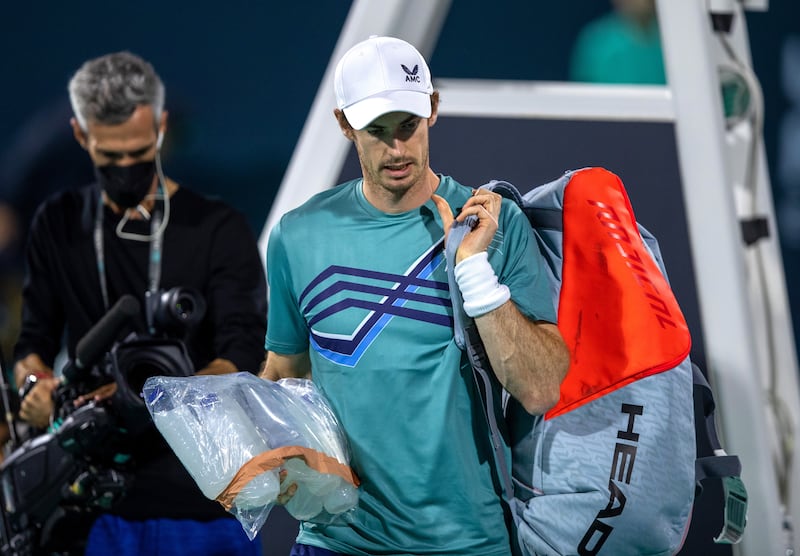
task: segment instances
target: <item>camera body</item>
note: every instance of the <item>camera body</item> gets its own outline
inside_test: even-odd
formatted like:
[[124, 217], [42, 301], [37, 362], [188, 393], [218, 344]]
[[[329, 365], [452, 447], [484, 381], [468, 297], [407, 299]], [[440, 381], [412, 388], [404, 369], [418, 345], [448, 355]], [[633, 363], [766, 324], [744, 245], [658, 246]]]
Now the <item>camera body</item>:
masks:
[[[67, 514], [91, 515], [111, 507], [122, 498], [132, 479], [136, 463], [128, 452], [132, 439], [154, 425], [140, 394], [145, 380], [151, 376], [188, 376], [194, 374], [194, 367], [183, 342], [171, 336], [201, 321], [205, 311], [205, 303], [200, 293], [188, 288], [174, 288], [146, 297], [147, 332], [131, 332], [121, 340], [116, 339], [133, 319], [132, 311], [126, 316], [108, 320], [114, 308], [81, 341], [93, 335], [112, 345], [92, 346], [98, 353], [97, 361], [83, 367], [72, 360], [64, 370], [64, 382], [54, 391], [55, 411], [53, 424], [46, 433], [26, 440], [8, 456], [0, 469], [0, 486], [2, 490], [2, 526], [0, 530], [0, 556], [32, 556], [60, 551], [61, 540], [52, 538], [55, 525]], [[72, 402], [76, 398], [110, 382], [116, 383], [116, 391], [109, 401], [88, 403], [76, 408]], [[75, 360], [82, 358], [80, 342]]]

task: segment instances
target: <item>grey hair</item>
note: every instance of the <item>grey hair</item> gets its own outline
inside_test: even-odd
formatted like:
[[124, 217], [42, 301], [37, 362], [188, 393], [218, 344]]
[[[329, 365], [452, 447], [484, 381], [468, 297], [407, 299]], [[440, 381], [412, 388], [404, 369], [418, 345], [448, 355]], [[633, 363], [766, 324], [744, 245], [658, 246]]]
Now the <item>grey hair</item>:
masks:
[[70, 80], [68, 86], [70, 100], [74, 114], [82, 130], [87, 131], [89, 122], [95, 122], [107, 125], [116, 125], [126, 122], [138, 106], [147, 105], [152, 106], [155, 119], [155, 126], [159, 125], [164, 105], [165, 93], [164, 85], [150, 63], [127, 51], [123, 51], [106, 55], [86, 61]]

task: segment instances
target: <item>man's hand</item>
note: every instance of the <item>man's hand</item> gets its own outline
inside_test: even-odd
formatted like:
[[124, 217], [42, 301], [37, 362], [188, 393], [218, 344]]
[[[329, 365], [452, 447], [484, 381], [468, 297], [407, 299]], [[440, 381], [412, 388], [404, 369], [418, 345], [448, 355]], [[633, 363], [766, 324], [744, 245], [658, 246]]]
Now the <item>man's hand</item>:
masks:
[[217, 358], [212, 361], [203, 369], [196, 372], [197, 375], [217, 375], [234, 373], [238, 372], [238, 370], [234, 363], [229, 360], [221, 358]]
[[279, 472], [280, 484], [280, 491], [276, 501], [281, 505], [285, 505], [289, 502], [296, 492], [298, 487], [297, 483], [286, 480], [288, 473], [284, 468]]
[[269, 351], [258, 377], [268, 380], [276, 381], [282, 378], [294, 377], [311, 379], [311, 366], [310, 357], [308, 352], [290, 355], [280, 354]]
[[454, 218], [452, 214], [452, 210], [446, 200], [440, 196], [434, 194], [431, 198], [436, 206], [442, 220], [446, 237], [454, 221], [462, 222], [470, 215], [477, 217], [477, 223], [464, 238], [457, 251], [455, 264], [473, 255], [487, 250], [494, 237], [498, 227], [498, 220], [501, 210], [502, 198], [499, 194], [483, 189], [474, 189], [473, 194], [464, 205], [460, 213]]
[[81, 406], [90, 401], [97, 403], [110, 398], [114, 395], [117, 390], [117, 384], [113, 382], [104, 385], [86, 394], [77, 397], [73, 402], [75, 407]]
[[37, 379], [34, 385], [21, 401], [19, 414], [20, 418], [37, 428], [46, 428], [50, 423], [50, 419], [54, 409], [54, 404], [52, 395], [60, 380], [52, 377], [44, 377]]
[[32, 375], [38, 378], [53, 377], [53, 372], [51, 368], [45, 364], [38, 354], [32, 353], [16, 362], [14, 369], [14, 376], [17, 388], [22, 388], [26, 381], [28, 376]]

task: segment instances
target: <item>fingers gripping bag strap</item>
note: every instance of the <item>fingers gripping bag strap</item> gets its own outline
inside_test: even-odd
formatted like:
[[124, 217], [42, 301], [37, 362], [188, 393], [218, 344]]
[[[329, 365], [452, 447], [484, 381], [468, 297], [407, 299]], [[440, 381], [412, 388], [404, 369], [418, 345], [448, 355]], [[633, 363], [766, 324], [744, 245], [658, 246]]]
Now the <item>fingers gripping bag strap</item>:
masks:
[[[454, 270], [457, 250], [467, 233], [475, 226], [476, 219], [473, 215], [462, 222], [454, 221], [448, 234], [445, 250], [446, 258], [448, 262], [447, 268], [448, 280], [453, 306], [455, 343], [464, 351], [468, 344], [464, 334], [465, 329], [475, 324], [464, 310], [459, 288], [456, 282]], [[518, 205], [522, 206], [522, 197], [513, 185], [502, 181], [493, 180], [485, 184], [481, 188], [497, 192], [515, 201]]]

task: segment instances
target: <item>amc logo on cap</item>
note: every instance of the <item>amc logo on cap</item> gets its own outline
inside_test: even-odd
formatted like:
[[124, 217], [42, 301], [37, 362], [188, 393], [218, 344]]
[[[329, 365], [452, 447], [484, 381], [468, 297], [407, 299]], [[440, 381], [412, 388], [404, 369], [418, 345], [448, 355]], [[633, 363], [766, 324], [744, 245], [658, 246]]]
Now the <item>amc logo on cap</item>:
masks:
[[405, 78], [406, 82], [413, 82], [420, 83], [420, 77], [418, 74], [419, 68], [418, 64], [414, 66], [413, 70], [409, 70], [405, 64], [400, 64], [405, 73], [407, 74]]

